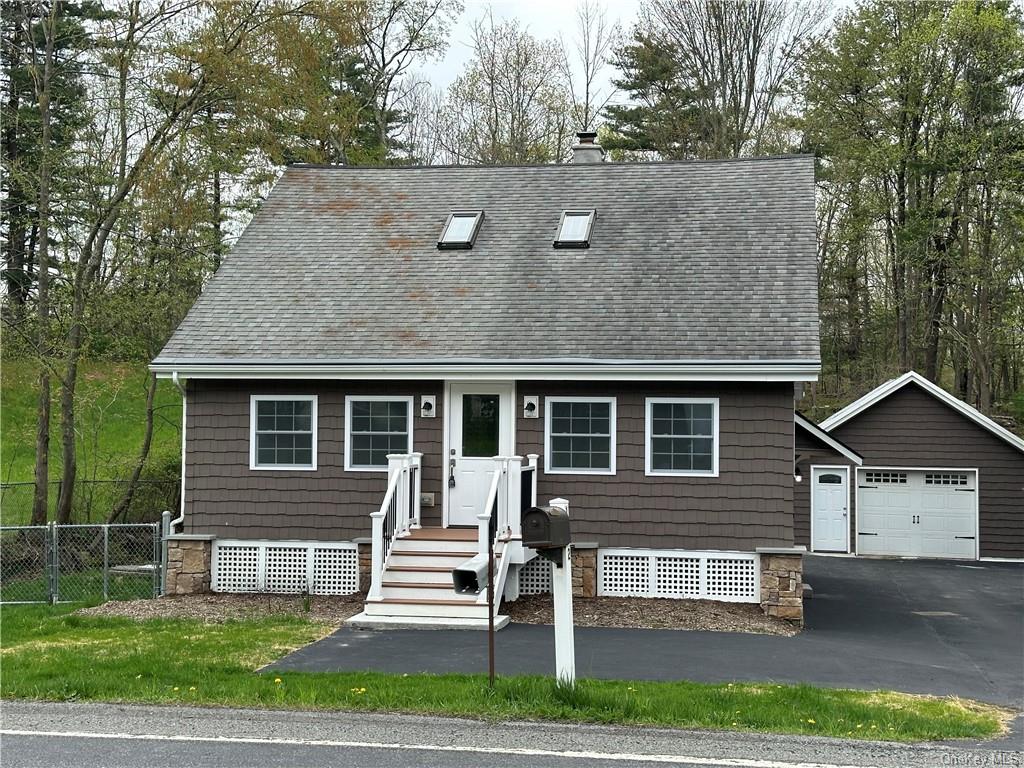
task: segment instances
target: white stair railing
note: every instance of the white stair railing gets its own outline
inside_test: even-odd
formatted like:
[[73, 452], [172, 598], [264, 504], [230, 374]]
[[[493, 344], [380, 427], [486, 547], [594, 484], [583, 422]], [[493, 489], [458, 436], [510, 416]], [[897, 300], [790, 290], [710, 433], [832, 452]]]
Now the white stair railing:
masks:
[[393, 542], [397, 538], [408, 535], [412, 529], [420, 527], [420, 498], [422, 453], [392, 454], [387, 455], [389, 466], [389, 483], [379, 510], [371, 514], [371, 581], [367, 600], [381, 600], [384, 567]]

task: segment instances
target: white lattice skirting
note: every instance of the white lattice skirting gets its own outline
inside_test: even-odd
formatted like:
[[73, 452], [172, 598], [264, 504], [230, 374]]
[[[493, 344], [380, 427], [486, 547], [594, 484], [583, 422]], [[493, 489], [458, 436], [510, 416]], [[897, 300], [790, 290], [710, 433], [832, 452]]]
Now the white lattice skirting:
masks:
[[703, 599], [723, 601], [759, 603], [760, 599], [759, 568], [758, 556], [752, 553], [704, 552], [668, 550], [601, 549], [598, 553], [597, 590], [598, 596], [630, 596]]
[[552, 592], [552, 584], [551, 561], [538, 556], [528, 562], [519, 571], [519, 591], [521, 595], [545, 594]]
[[212, 591], [233, 593], [258, 592], [292, 594], [307, 592], [316, 595], [338, 595], [351, 594], [359, 591], [358, 555], [356, 545], [351, 543], [302, 542], [291, 541], [214, 540], [212, 555]]

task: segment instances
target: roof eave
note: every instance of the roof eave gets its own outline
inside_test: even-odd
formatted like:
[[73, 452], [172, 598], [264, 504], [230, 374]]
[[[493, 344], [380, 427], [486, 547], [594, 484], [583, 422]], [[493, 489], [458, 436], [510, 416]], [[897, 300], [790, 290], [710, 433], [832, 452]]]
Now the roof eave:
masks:
[[858, 466], [863, 465], [863, 457], [858, 453], [827, 433], [822, 428], [811, 421], [798, 412], [794, 412], [794, 418], [795, 424], [803, 428], [817, 439], [848, 459]]
[[166, 378], [176, 374], [182, 378], [235, 379], [402, 379], [497, 380], [540, 378], [551, 380], [615, 380], [816, 381], [820, 370], [819, 361], [465, 361], [253, 361], [211, 361], [157, 358], [149, 367], [158, 377]]

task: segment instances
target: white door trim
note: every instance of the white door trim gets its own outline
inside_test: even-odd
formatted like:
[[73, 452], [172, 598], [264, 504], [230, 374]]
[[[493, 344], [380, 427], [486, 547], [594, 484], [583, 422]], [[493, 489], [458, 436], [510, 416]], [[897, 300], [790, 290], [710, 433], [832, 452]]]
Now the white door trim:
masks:
[[853, 514], [851, 480], [850, 467], [846, 465], [816, 465], [812, 464], [810, 468], [810, 548], [812, 552], [816, 551], [814, 543], [814, 516], [815, 508], [814, 503], [815, 475], [817, 470], [840, 471], [845, 472], [847, 492], [847, 522], [845, 528], [846, 543], [844, 553], [850, 553], [850, 534], [851, 524], [849, 516]]
[[860, 506], [860, 473], [875, 470], [890, 471], [915, 471], [938, 472], [973, 472], [975, 479], [974, 491], [975, 545], [974, 560], [980, 560], [980, 540], [981, 536], [980, 525], [980, 473], [978, 468], [954, 467], [873, 465], [857, 467], [856, 478], [855, 495], [857, 515], [856, 524], [857, 539], [853, 552], [859, 554], [859, 542], [861, 518], [859, 514]]
[[478, 385], [509, 396], [509, 444], [501, 447], [508, 450], [504, 455], [514, 455], [516, 443], [516, 381], [495, 381], [483, 380], [477, 381], [445, 380], [443, 397], [444, 403], [442, 430], [442, 454], [441, 458], [442, 474], [442, 527], [449, 528], [449, 465], [451, 445], [450, 434], [453, 383], [461, 389]]

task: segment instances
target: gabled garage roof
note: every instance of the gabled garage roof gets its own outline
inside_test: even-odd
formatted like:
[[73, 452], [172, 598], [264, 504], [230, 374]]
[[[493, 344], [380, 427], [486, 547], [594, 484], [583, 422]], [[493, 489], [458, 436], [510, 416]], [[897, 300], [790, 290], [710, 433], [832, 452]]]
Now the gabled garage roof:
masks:
[[909, 384], [915, 384], [926, 392], [1017, 449], [1024, 452], [1024, 439], [1014, 434], [974, 408], [914, 371], [910, 371], [899, 377], [886, 382], [823, 421], [820, 426], [823, 430], [830, 431], [861, 413]]
[[847, 458], [855, 464], [859, 466], [863, 464], [863, 457], [855, 451], [847, 446], [836, 438], [831, 436], [820, 427], [808, 419], [798, 412], [794, 412], [794, 418], [796, 426], [802, 428], [820, 441]]

